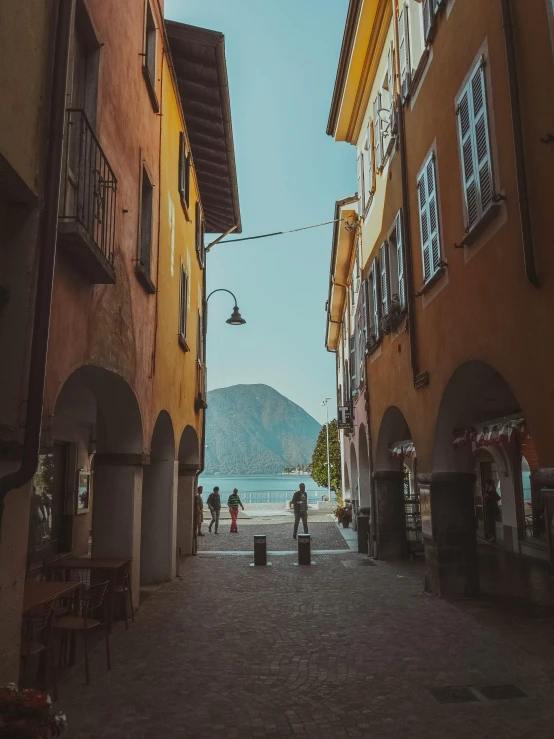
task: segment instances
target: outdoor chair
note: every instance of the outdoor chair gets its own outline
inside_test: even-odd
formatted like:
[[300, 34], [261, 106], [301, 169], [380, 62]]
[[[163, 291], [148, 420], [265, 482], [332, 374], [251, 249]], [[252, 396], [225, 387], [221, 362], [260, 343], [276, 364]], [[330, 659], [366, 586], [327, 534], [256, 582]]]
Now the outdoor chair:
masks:
[[[52, 631], [54, 600], [51, 600], [24, 613], [22, 617], [22, 635], [20, 649], [20, 658], [22, 662], [22, 674], [25, 673], [30, 658], [38, 655], [39, 659], [44, 654], [48, 654], [53, 686], [54, 700], [57, 700], [57, 690], [52, 641]], [[40, 660], [39, 662], [39, 673], [40, 671]]]
[[123, 595], [125, 620], [126, 629], [128, 630], [128, 605], [130, 602], [131, 618], [134, 623], [134, 611], [131, 580], [132, 574], [132, 557], [126, 561], [124, 566], [118, 572], [115, 589], [115, 593]]
[[[56, 620], [54, 628], [64, 632], [61, 636], [70, 635], [74, 636], [78, 632], [83, 633], [85, 661], [86, 684], [90, 683], [88, 653], [89, 646], [88, 639], [89, 632], [101, 626], [105, 629], [105, 634], [107, 665], [108, 670], [111, 670], [111, 663], [109, 641], [109, 624], [106, 600], [106, 595], [109, 585], [109, 581], [92, 584], [76, 595], [75, 600], [74, 615], [66, 615]], [[104, 622], [99, 621], [96, 616], [97, 611], [103, 608]], [[64, 639], [62, 638], [60, 661], [64, 648]]]

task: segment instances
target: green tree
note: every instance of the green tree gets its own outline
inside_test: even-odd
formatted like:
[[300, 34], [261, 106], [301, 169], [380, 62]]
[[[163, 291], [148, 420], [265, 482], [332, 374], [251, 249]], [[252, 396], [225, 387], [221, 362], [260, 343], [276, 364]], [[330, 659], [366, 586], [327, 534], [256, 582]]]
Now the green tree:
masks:
[[[337, 422], [338, 421], [334, 420], [329, 423], [329, 448], [331, 479], [331, 488], [335, 493], [338, 499], [340, 499], [341, 487], [341, 472], [342, 468], [339, 438]], [[324, 425], [319, 434], [314, 451], [312, 459], [312, 477], [318, 485], [326, 488], [328, 484], [327, 469], [326, 426]]]

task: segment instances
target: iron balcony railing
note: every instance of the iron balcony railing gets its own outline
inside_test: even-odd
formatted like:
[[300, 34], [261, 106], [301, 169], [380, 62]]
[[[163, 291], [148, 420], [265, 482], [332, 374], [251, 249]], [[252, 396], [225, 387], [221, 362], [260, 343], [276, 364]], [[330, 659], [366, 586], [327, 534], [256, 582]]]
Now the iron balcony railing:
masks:
[[64, 176], [62, 188], [59, 220], [68, 223], [75, 222], [81, 226], [112, 266], [114, 261], [114, 253], [116, 210], [117, 180], [83, 110], [69, 108], [66, 112], [66, 139], [64, 151]]

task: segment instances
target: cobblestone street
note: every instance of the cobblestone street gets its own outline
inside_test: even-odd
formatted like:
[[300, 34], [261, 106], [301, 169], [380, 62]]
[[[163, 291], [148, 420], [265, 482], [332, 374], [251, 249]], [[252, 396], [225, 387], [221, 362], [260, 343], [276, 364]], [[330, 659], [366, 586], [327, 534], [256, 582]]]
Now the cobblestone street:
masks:
[[554, 673], [549, 642], [552, 618], [520, 618], [515, 625], [481, 618], [478, 612], [423, 594], [419, 566], [378, 564], [351, 552], [314, 556], [315, 567], [295, 567], [290, 555], [275, 557], [271, 568], [252, 568], [245, 556], [203, 555], [182, 560], [180, 579], [162, 587], [145, 602], [130, 630], [113, 634], [113, 671], [106, 673], [103, 646], [99, 645], [92, 662], [92, 683], [86, 688], [81, 664], [60, 687], [60, 704], [70, 720], [69, 739], [139, 739], [291, 737], [335, 738], [372, 737], [379, 739], [407, 736], [458, 739], [473, 737], [529, 737], [534, 739], [552, 737]]
[[[297, 544], [293, 537], [293, 530], [294, 520], [292, 516], [285, 523], [277, 522], [269, 518], [242, 520], [238, 522], [239, 534], [229, 534], [230, 521], [225, 519], [221, 520], [218, 535], [209, 532], [206, 520], [202, 528], [205, 536], [198, 539], [198, 551], [252, 551], [253, 534], [264, 534], [267, 538], [267, 551], [290, 551], [296, 549]], [[312, 541], [312, 550], [339, 550], [348, 548], [336, 525], [330, 521], [328, 516], [311, 517], [309, 521], [309, 530]], [[302, 523], [300, 523], [299, 533], [303, 532]]]

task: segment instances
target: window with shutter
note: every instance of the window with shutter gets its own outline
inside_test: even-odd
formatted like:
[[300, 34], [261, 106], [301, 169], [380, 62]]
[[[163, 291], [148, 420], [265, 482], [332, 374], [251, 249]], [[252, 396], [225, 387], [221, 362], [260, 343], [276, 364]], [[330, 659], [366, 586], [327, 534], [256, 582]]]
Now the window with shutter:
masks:
[[397, 213], [395, 233], [396, 239], [397, 271], [398, 277], [398, 297], [400, 305], [403, 308], [406, 304], [406, 291], [404, 265], [403, 241], [402, 210]]
[[477, 223], [494, 201], [494, 191], [488, 118], [484, 58], [482, 58], [457, 101], [458, 130], [461, 158], [463, 186], [466, 212], [466, 227], [468, 231]]
[[380, 115], [381, 105], [381, 93], [379, 92], [376, 97], [373, 104], [373, 114], [374, 136], [375, 165], [377, 170], [380, 171], [383, 166], [382, 128]]
[[399, 32], [399, 54], [400, 76], [400, 82], [402, 99], [406, 100], [409, 94], [411, 78], [410, 44], [409, 37], [409, 13], [407, 5], [404, 5], [400, 11], [398, 20]]
[[429, 0], [434, 3], [434, 12], [437, 13], [441, 6], [445, 6], [446, 4], [446, 0]]
[[364, 383], [365, 371], [365, 344], [366, 346], [364, 330], [364, 314], [362, 302], [360, 300], [358, 304], [356, 325], [357, 327], [357, 335], [356, 333], [357, 344], [356, 351], [357, 349], [358, 372], [358, 386], [361, 387]]
[[350, 338], [350, 356], [351, 390], [351, 394], [354, 394], [357, 388], [356, 365], [356, 338], [354, 334]]
[[179, 333], [181, 339], [186, 340], [187, 336], [187, 321], [188, 299], [188, 277], [183, 265], [181, 265], [181, 274], [180, 297], [180, 310]]
[[381, 316], [386, 316], [389, 311], [389, 245], [386, 240], [380, 247], [379, 252], [380, 278], [381, 311]]
[[387, 64], [387, 81], [388, 91], [390, 99], [391, 105], [391, 114], [392, 112], [395, 100], [395, 75], [394, 70], [395, 64], [394, 51], [394, 47], [392, 43], [389, 49]]
[[179, 150], [179, 192], [188, 209], [189, 206], [190, 176], [190, 153], [187, 153], [186, 146], [186, 141], [184, 133], [180, 131]]
[[369, 340], [369, 327], [370, 323], [369, 308], [368, 281], [366, 278], [362, 283], [361, 296], [362, 294], [362, 321], [363, 331], [364, 347]]
[[380, 294], [379, 287], [379, 262], [377, 258], [375, 258], [371, 270], [372, 294], [372, 327], [373, 339], [375, 342], [379, 341], [380, 335], [380, 305], [379, 298]]
[[362, 217], [364, 213], [364, 188], [363, 181], [364, 183], [363, 172], [364, 160], [363, 153], [359, 152], [357, 159], [357, 182], [358, 204], [358, 212], [360, 217]]
[[424, 33], [424, 39], [427, 44], [432, 42], [435, 28], [434, 24], [435, 16], [435, 10], [436, 0], [423, 0], [422, 10]]
[[197, 201], [195, 211], [196, 244], [197, 255], [201, 267], [203, 268], [205, 263], [205, 241], [204, 236], [205, 228], [200, 205]]
[[424, 281], [427, 282], [437, 271], [440, 267], [441, 261], [441, 251], [438, 206], [438, 198], [436, 184], [435, 157], [432, 152], [418, 177], [418, 198], [419, 208]]

